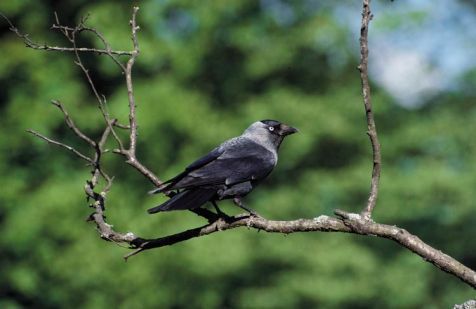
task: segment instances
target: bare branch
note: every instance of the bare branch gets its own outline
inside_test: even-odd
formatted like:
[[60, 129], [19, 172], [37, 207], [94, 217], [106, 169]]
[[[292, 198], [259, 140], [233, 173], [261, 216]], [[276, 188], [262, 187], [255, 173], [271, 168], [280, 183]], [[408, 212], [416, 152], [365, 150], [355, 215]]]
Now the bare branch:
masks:
[[[80, 52], [102, 54], [122, 56], [131, 56], [133, 52], [129, 51], [111, 50], [110, 48], [102, 49], [93, 48], [85, 47], [76, 47], [78, 48], [71, 47], [67, 47], [51, 46], [44, 44], [40, 44], [35, 42], [30, 39], [28, 34], [20, 32], [13, 24], [4, 14], [0, 13], [0, 16], [4, 18], [9, 25], [9, 29], [22, 39], [26, 46], [33, 49], [49, 51], [70, 52]], [[52, 28], [57, 28], [57, 25], [53, 25]], [[84, 30], [92, 31], [88, 28]], [[97, 34], [100, 39], [102, 37]]]
[[[89, 71], [84, 65], [78, 52], [76, 50], [75, 53], [76, 59], [75, 64], [78, 65], [83, 72], [89, 84], [92, 91], [97, 99], [99, 108], [104, 119], [106, 123], [110, 128], [111, 133], [122, 151], [124, 148], [122, 141], [116, 133], [113, 128], [111, 124], [112, 123], [108, 112], [106, 108], [106, 100], [104, 96], [99, 94], [99, 92], [96, 87], [91, 76], [90, 77]], [[68, 30], [64, 30], [65, 36], [67, 36], [75, 49], [76, 47], [76, 34], [83, 29], [83, 24], [86, 19], [82, 19], [81, 23], [68, 35]], [[113, 60], [117, 62], [117, 61], [111, 54], [110, 56]], [[58, 24], [59, 22], [58, 16], [56, 17]], [[122, 64], [119, 65], [123, 68]], [[104, 38], [101, 36], [102, 40]], [[108, 43], [104, 43], [108, 45], [109, 47]]]
[[[75, 53], [78, 58], [77, 52], [90, 52], [99, 51], [96, 49], [92, 49], [88, 50], [83, 48], [80, 48], [75, 45], [75, 34], [83, 32], [90, 32], [94, 34], [102, 43], [106, 49], [100, 50], [99, 54], [106, 54], [124, 71], [124, 66], [119, 60], [116, 56], [132, 55], [132, 52], [117, 51], [113, 50], [101, 32], [94, 28], [86, 27], [85, 24], [86, 21], [89, 16], [88, 15], [81, 18], [80, 22], [75, 28], [62, 25], [59, 20], [59, 17], [56, 12], [54, 12], [56, 24], [51, 25], [51, 29], [55, 29], [60, 31], [74, 46], [71, 48], [61, 48], [56, 50], [63, 51], [71, 51]], [[47, 50], [55, 50], [51, 48]]]
[[369, 220], [362, 215], [347, 213], [337, 209], [335, 212], [352, 231], [354, 233], [365, 235], [371, 235], [390, 239], [420, 256], [426, 261], [431, 263], [440, 269], [455, 276], [468, 284], [476, 289], [476, 272], [460, 263], [451, 257], [425, 243], [421, 239], [405, 230], [396, 226], [376, 223]]
[[[93, 176], [91, 180], [92, 188], [97, 185], [98, 179], [100, 174], [106, 181], [106, 187], [101, 191], [107, 193], [112, 185], [112, 178], [103, 171], [100, 164], [102, 155], [104, 153], [103, 148], [111, 131], [111, 124], [108, 124], [104, 130], [98, 143], [95, 143], [94, 148], [95, 149], [94, 164]], [[104, 208], [104, 204], [103, 206], [102, 208]]]
[[[113, 125], [118, 121], [115, 119], [114, 118], [108, 126], [107, 125], [98, 143], [95, 144], [99, 146], [98, 147], [99, 150], [102, 154], [103, 147], [106, 142], [108, 137], [111, 132], [111, 126], [115, 126]], [[99, 158], [98, 159], [99, 161]]]
[[85, 75], [92, 91], [96, 98], [99, 104], [99, 106], [103, 115], [106, 121], [108, 118], [107, 113], [104, 109], [104, 105], [103, 107], [104, 101], [104, 97], [100, 94], [96, 88], [94, 83], [89, 73], [89, 71], [83, 64], [80, 56], [77, 50], [76, 43], [76, 35], [77, 31], [73, 31], [71, 35], [71, 39], [70, 40], [73, 45], [74, 51], [76, 58], [75, 64], [78, 65]]
[[86, 53], [88, 52], [100, 54], [113, 54], [123, 56], [130, 55], [131, 52], [125, 51], [120, 51], [114, 50], [108, 51], [108, 50], [92, 48], [80, 47], [75, 48], [73, 47], [67, 47], [51, 46], [43, 44], [42, 45], [29, 41], [29, 42], [25, 40], [24, 43], [25, 41], [26, 46], [33, 49], [49, 51], [70, 52], [79, 52]]
[[361, 27], [360, 46], [361, 59], [358, 68], [360, 72], [362, 87], [362, 92], [367, 121], [368, 130], [367, 133], [369, 136], [371, 142], [373, 154], [373, 164], [370, 193], [366, 207], [362, 212], [362, 214], [365, 218], [370, 219], [374, 208], [375, 208], [378, 195], [380, 174], [381, 170], [381, 152], [376, 127], [372, 110], [370, 86], [368, 76], [368, 56], [369, 52], [368, 47], [368, 30], [369, 24], [373, 16], [370, 10], [370, 0], [363, 0], [363, 7]]
[[113, 230], [113, 226], [109, 224], [105, 221], [104, 210], [104, 197], [105, 193], [100, 193], [96, 198], [96, 200], [92, 206], [96, 211], [88, 217], [87, 221], [95, 221], [97, 228], [100, 233], [100, 238], [117, 243], [129, 243], [138, 238], [134, 234], [130, 232], [123, 234], [124, 233], [119, 233]]
[[70, 146], [65, 144], [49, 138], [33, 130], [29, 129], [26, 131], [28, 132], [48, 142], [48, 143], [62, 147], [70, 151], [76, 155], [77, 156], [91, 164], [93, 163], [93, 160], [87, 156], [78, 151], [74, 148]]
[[117, 122], [112, 126], [122, 129], [130, 130], [130, 125], [127, 125], [121, 124]]
[[126, 259], [136, 254], [149, 249], [163, 247], [194, 238], [211, 234], [217, 232], [245, 226], [249, 228], [254, 228], [258, 230], [263, 230], [267, 232], [280, 233], [285, 233], [285, 234], [297, 232], [322, 231], [337, 231], [350, 232], [351, 230], [340, 220], [326, 216], [322, 216], [312, 219], [301, 219], [290, 221], [275, 221], [269, 220], [259, 217], [250, 216], [246, 214], [242, 214], [226, 219], [220, 218], [204, 226], [189, 230], [179, 233], [155, 239], [138, 239], [131, 244], [136, 245], [137, 249], [131, 253], [125, 256]]
[[136, 23], [136, 18], [139, 7], [134, 7], [133, 10], [132, 17], [130, 21], [132, 35], [132, 39], [133, 45], [134, 50], [130, 58], [127, 63], [125, 73], [129, 104], [129, 114], [130, 136], [129, 154], [132, 159], [135, 159], [136, 146], [137, 142], [137, 130], [136, 109], [136, 105], [133, 91], [132, 78], [132, 69], [136, 59], [140, 52], [139, 47], [137, 36], [137, 32], [139, 28]]
[[[88, 16], [82, 18], [79, 24], [75, 27], [62, 26], [58, 16], [55, 11], [55, 19], [56, 23], [52, 25], [52, 29], [60, 30], [63, 35], [69, 40], [73, 47], [62, 47], [43, 45], [37, 43], [31, 40], [28, 35], [19, 31], [7, 17], [0, 13], [1, 16], [6, 20], [10, 27], [10, 30], [23, 40], [26, 46], [34, 49], [54, 51], [63, 51], [73, 52], [76, 57], [76, 63], [81, 69], [85, 75], [94, 94], [98, 101], [101, 112], [107, 124], [111, 123], [106, 107], [106, 100], [103, 96], [99, 94], [89, 73], [81, 61], [80, 52], [90, 52], [108, 55], [121, 69], [123, 73], [125, 71], [125, 67], [116, 57], [117, 55], [122, 56], [132, 56], [136, 51], [129, 51], [131, 52], [113, 50], [101, 32], [94, 28], [86, 27], [84, 24]], [[102, 43], [106, 49], [85, 48], [76, 46], [76, 35], [79, 33], [84, 31], [93, 33]], [[124, 149], [122, 142], [112, 127], [111, 128], [111, 133], [121, 149]], [[78, 135], [84, 140], [91, 144], [91, 140], [84, 139], [85, 135]], [[65, 119], [69, 127], [69, 120]], [[58, 104], [52, 103], [57, 106], [61, 108]], [[68, 117], [66, 113], [64, 117]], [[117, 125], [115, 126], [119, 127], [122, 125]], [[78, 130], [74, 133], [78, 134]]]
[[125, 149], [121, 147], [113, 152], [126, 156], [127, 161], [126, 162], [137, 170], [156, 186], [160, 186], [162, 183], [158, 177], [138, 160], [136, 155], [137, 135], [136, 105], [133, 88], [132, 75], [132, 69], [140, 52], [137, 35], [137, 31], [141, 28], [137, 25], [136, 18], [139, 8], [134, 6], [130, 22], [131, 30], [131, 37], [133, 45], [133, 51], [131, 56], [127, 62], [125, 70], [125, 75], [129, 106], [129, 125], [128, 127], [130, 131], [129, 139], [129, 149]]
[[455, 309], [472, 309], [476, 308], [476, 299], [472, 299], [467, 301], [462, 304], [457, 304], [452, 308]]
[[59, 100], [53, 100], [50, 102], [61, 110], [61, 111], [64, 115], [67, 126], [81, 139], [85, 141], [94, 148], [97, 144], [91, 139], [81, 132], [72, 119], [69, 115], [69, 114]]
[[125, 256], [126, 259], [136, 254], [149, 249], [172, 245], [176, 243], [222, 231], [240, 227], [246, 227], [273, 233], [282, 233], [286, 234], [300, 232], [341, 232], [380, 237], [390, 239], [420, 256], [427, 261], [444, 271], [457, 277], [476, 289], [476, 272], [460, 263], [453, 258], [432, 247], [424, 242], [416, 236], [401, 228], [390, 225], [376, 223], [358, 214], [348, 213], [337, 209], [335, 212], [339, 218], [335, 218], [323, 215], [312, 219], [301, 219], [289, 221], [278, 221], [268, 220], [264, 218], [245, 215], [240, 215], [226, 219], [220, 218], [213, 222], [204, 226], [179, 233], [155, 239], [148, 240], [139, 238], [130, 243], [137, 249]]
[[[111, 49], [110, 45], [102, 34], [94, 28], [89, 28], [84, 25], [87, 17], [83, 17], [78, 25], [74, 27], [62, 26], [58, 16], [55, 12], [56, 23], [51, 28], [60, 31], [74, 47], [70, 48], [58, 48], [47, 46], [41, 46], [29, 39], [28, 35], [22, 33], [4, 16], [10, 26], [10, 30], [23, 39], [27, 46], [36, 49], [41, 49], [74, 52], [76, 59], [75, 64], [79, 66], [85, 75], [89, 85], [99, 104], [98, 104], [106, 125], [100, 140], [96, 142], [85, 134], [78, 128], [61, 102], [55, 99], [51, 103], [60, 109], [64, 116], [65, 122], [78, 138], [87, 142], [94, 149], [95, 154], [93, 159], [81, 153], [72, 147], [44, 136], [32, 130], [27, 130], [32, 134], [50, 143], [67, 149], [92, 165], [92, 177], [86, 184], [84, 189], [87, 196], [94, 201], [90, 206], [96, 210], [87, 219], [95, 222], [102, 238], [112, 241], [129, 243], [136, 238], [133, 233], [122, 234], [115, 231], [105, 220], [105, 199], [113, 180], [101, 167], [102, 155], [106, 152], [103, 148], [109, 136], [112, 135], [120, 147], [116, 152], [125, 156], [129, 164], [135, 168], [154, 184], [158, 186], [161, 182], [158, 177], [136, 159], [137, 127], [135, 112], [136, 107], [132, 87], [132, 68], [139, 51], [137, 32], [139, 28], [136, 24], [136, 17], [139, 7], [135, 7], [131, 18], [132, 36], [134, 51], [127, 53], [130, 57], [126, 67], [120, 63], [114, 55], [120, 53]], [[93, 33], [101, 40], [105, 47], [104, 53], [117, 63], [126, 75], [130, 112], [129, 119], [130, 125], [121, 125], [116, 119], [111, 119], [106, 108], [106, 98], [99, 93], [89, 72], [82, 62], [79, 52], [102, 52], [95, 49], [85, 49], [76, 46], [76, 35], [83, 31], [88, 31]], [[115, 127], [130, 130], [130, 150], [126, 149], [114, 129]], [[216, 215], [205, 209], [192, 211], [210, 221], [216, 220]], [[107, 182], [102, 191], [98, 193], [95, 190], [101, 176]]]

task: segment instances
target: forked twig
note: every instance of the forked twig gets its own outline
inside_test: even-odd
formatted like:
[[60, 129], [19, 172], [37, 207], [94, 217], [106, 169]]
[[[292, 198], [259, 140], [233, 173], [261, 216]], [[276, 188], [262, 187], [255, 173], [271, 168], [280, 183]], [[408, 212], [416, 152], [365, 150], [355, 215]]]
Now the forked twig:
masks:
[[51, 103], [60, 109], [60, 111], [64, 114], [65, 122], [70, 129], [81, 139], [88, 143], [91, 147], [96, 147], [96, 142], [95, 142], [87, 136], [77, 127], [72, 119], [69, 115], [65, 108], [59, 100], [52, 100]]

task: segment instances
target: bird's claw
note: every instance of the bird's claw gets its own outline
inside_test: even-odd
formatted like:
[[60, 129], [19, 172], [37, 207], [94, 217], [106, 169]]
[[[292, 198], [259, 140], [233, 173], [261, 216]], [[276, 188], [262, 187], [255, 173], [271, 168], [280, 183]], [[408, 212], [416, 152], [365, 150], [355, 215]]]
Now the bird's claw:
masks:
[[226, 222], [230, 222], [232, 218], [233, 217], [231, 217], [222, 211], [221, 210], [216, 203], [216, 201], [211, 201], [211, 202], [214, 207], [216, 211], [216, 216], [217, 214], [218, 219], [221, 219], [225, 221]]

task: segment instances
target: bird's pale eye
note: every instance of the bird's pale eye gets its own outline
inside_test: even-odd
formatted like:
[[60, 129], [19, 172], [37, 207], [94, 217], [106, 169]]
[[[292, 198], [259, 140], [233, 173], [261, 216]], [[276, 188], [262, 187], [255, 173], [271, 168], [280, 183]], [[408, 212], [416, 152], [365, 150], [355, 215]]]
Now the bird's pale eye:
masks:
[[267, 128], [270, 130], [268, 131], [272, 131], [270, 132], [274, 131], [275, 128], [271, 126]]

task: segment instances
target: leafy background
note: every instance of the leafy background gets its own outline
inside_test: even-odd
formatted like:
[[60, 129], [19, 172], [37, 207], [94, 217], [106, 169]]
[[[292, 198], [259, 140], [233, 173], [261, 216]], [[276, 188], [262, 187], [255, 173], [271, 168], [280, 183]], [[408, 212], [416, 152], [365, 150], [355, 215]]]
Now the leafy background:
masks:
[[[286, 235], [266, 234], [244, 229], [235, 229], [138, 255], [125, 264], [121, 256], [129, 250], [100, 240], [92, 225], [83, 221], [89, 213], [82, 189], [89, 171], [79, 160], [24, 133], [28, 127], [86, 150], [63, 124], [62, 115], [49, 104], [50, 99], [61, 99], [82, 129], [95, 136], [103, 125], [93, 97], [71, 54], [27, 50], [2, 21], [0, 28], [2, 56], [0, 60], [0, 175], [0, 308], [44, 307], [125, 308], [285, 308], [296, 307], [347, 308], [444, 308], [474, 297], [473, 289], [387, 240], [352, 235], [317, 233]], [[278, 119], [298, 127], [301, 131], [284, 142], [277, 170], [247, 199], [247, 203], [267, 218], [282, 220], [330, 214], [335, 207], [358, 212], [366, 201], [370, 177], [371, 157], [356, 68], [358, 60], [357, 35], [361, 7], [358, 2], [290, 1], [157, 1], [141, 1], [139, 14], [141, 54], [133, 74], [138, 105], [139, 136], [138, 157], [164, 179], [180, 171], [183, 166], [227, 138], [240, 134], [250, 123], [260, 119]], [[374, 215], [377, 221], [399, 225], [469, 266], [476, 269], [476, 251], [472, 240], [476, 232], [476, 143], [475, 66], [453, 79], [458, 85], [421, 98], [417, 106], [409, 109], [376, 80], [372, 88], [375, 114], [382, 145], [383, 165], [380, 199]], [[115, 49], [131, 49], [128, 23], [132, 4], [125, 1], [50, 1], [14, 0], [1, 2], [0, 10], [34, 39], [54, 45], [67, 44], [61, 36], [48, 30], [56, 10], [64, 23], [72, 24], [89, 12], [89, 24], [103, 31]], [[148, 216], [145, 210], [165, 199], [145, 195], [151, 184], [112, 154], [105, 168], [116, 177], [108, 202], [108, 219], [120, 231], [132, 231], [144, 237], [165, 235], [200, 225], [204, 222], [188, 211]], [[111, 113], [127, 122], [127, 98], [122, 77], [106, 57], [84, 56], [100, 91], [106, 95]], [[423, 10], [409, 15], [392, 14], [393, 10], [412, 7], [412, 1], [377, 1], [371, 34], [404, 33], [410, 20], [417, 27], [432, 17]], [[227, 201], [222, 208], [230, 214], [239, 211]], [[84, 36], [83, 45], [99, 45], [92, 37]], [[464, 1], [468, 13], [474, 18], [472, 1]]]

